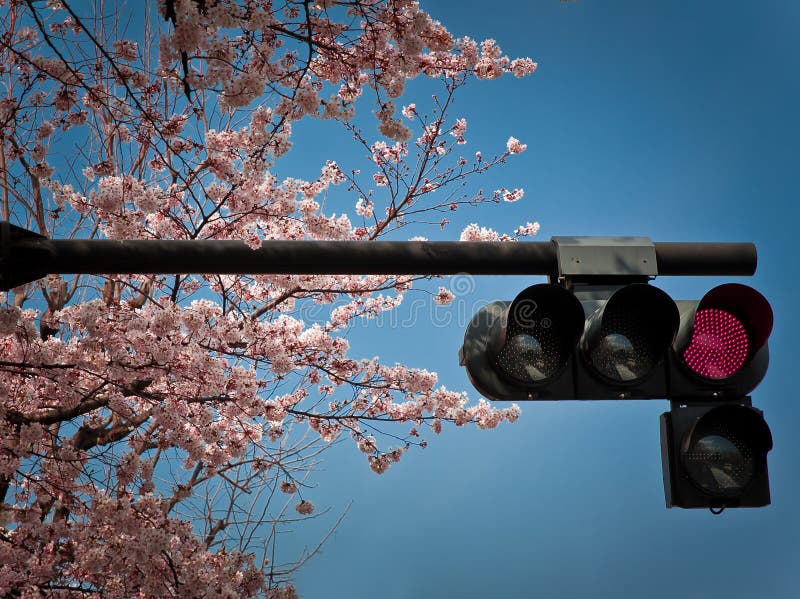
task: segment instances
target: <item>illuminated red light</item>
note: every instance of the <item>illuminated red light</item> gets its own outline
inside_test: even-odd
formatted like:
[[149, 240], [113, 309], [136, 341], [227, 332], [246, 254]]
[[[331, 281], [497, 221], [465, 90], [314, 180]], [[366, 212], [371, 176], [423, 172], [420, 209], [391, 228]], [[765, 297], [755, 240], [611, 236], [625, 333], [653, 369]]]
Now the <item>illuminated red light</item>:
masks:
[[729, 312], [714, 308], [709, 308], [696, 311], [691, 340], [683, 355], [685, 363], [697, 374], [710, 379], [723, 379], [735, 374], [747, 360], [749, 344], [747, 331], [741, 321]]

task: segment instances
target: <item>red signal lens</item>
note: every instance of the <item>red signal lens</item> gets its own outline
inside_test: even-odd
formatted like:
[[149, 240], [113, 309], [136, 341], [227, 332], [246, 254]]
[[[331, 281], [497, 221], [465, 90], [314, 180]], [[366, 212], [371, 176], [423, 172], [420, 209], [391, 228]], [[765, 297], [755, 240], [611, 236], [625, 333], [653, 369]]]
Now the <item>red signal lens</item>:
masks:
[[692, 371], [708, 379], [724, 379], [736, 373], [747, 362], [749, 343], [747, 331], [741, 321], [731, 313], [717, 308], [709, 308], [696, 311], [691, 340], [683, 355], [683, 359]]

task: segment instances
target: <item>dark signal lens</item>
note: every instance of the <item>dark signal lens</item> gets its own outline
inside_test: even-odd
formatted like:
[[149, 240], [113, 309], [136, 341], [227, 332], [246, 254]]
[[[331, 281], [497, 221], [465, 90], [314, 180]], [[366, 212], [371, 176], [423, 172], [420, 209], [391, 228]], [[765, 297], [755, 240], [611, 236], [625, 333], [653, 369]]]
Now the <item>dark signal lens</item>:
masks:
[[629, 381], [640, 379], [650, 372], [659, 359], [661, 349], [653, 338], [648, 335], [647, 328], [642, 319], [628, 318], [621, 314], [616, 314], [604, 319], [597, 344], [591, 353], [591, 363], [600, 373], [612, 380]]
[[487, 350], [501, 374], [517, 382], [529, 385], [537, 385], [552, 379], [562, 372], [583, 331], [585, 318], [582, 304], [572, 293], [555, 284], [536, 284], [522, 291], [507, 308], [502, 319], [496, 321]]
[[724, 434], [709, 433], [699, 438], [684, 456], [688, 475], [701, 490], [712, 495], [724, 497], [738, 495], [750, 482], [754, 473], [753, 454], [751, 448], [737, 438]]
[[614, 383], [633, 383], [643, 380], [655, 370], [673, 341], [679, 325], [679, 312], [673, 300], [662, 290], [646, 284], [630, 284], [616, 291], [606, 303], [591, 316], [583, 344], [584, 356], [597, 374]]
[[509, 327], [509, 338], [497, 357], [498, 365], [508, 374], [516, 379], [527, 382], [538, 382], [546, 380], [558, 372], [562, 367], [572, 349], [559, 330], [558, 322], [553, 327], [553, 322], [547, 315], [543, 315], [537, 326], [522, 327], [513, 322]]
[[748, 358], [749, 342], [746, 328], [736, 316], [727, 311], [715, 308], [697, 310], [693, 326], [691, 339], [683, 355], [684, 360], [690, 369], [701, 376], [710, 379], [724, 379], [734, 374], [742, 368]]
[[772, 447], [772, 436], [761, 414], [749, 407], [731, 405], [716, 407], [700, 417], [685, 441], [683, 456], [686, 473], [693, 484], [704, 493], [721, 498], [740, 497], [765, 465], [766, 454]]

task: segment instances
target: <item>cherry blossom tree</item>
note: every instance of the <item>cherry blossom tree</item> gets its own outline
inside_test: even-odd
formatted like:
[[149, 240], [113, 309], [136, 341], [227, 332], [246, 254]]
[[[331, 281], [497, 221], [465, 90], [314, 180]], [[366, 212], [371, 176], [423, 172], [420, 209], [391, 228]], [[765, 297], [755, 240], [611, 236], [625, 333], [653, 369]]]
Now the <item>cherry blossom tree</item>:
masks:
[[[489, 428], [517, 419], [518, 407], [498, 409], [437, 384], [437, 374], [408, 365], [389, 365], [350, 348], [344, 334], [356, 321], [395, 309], [419, 276], [202, 276], [126, 275], [120, 263], [120, 274], [102, 277], [53, 275], [0, 296], [0, 595], [12, 597], [71, 596], [134, 597], [295, 597], [292, 574], [308, 555], [289, 563], [275, 563], [276, 530], [284, 523], [315, 516], [310, 474], [320, 452], [336, 439], [351, 440], [378, 475], [448, 423]], [[442, 215], [464, 207], [520, 200], [522, 189], [472, 192], [471, 180], [526, 149], [515, 138], [485, 158], [477, 151], [466, 157], [467, 121], [452, 114], [453, 98], [469, 80], [530, 75], [537, 65], [528, 58], [508, 59], [493, 40], [457, 39], [411, 0], [177, 0], [117, 6], [105, 1], [0, 0], [0, 189], [3, 219], [56, 238], [241, 239], [254, 248], [267, 239], [373, 240], [430, 222], [445, 227]], [[310, 180], [275, 175], [293, 146], [292, 128], [300, 121], [324, 119], [336, 124], [344, 141], [363, 147], [364, 163], [341, 165], [333, 153]], [[471, 224], [460, 238], [511, 241], [537, 232], [538, 224], [526, 223], [508, 236]], [[405, 100], [404, 86], [421, 77], [439, 90], [432, 99]], [[454, 295], [442, 286], [432, 301], [448, 303]], [[306, 307], [317, 307], [323, 318], [303, 319]]]

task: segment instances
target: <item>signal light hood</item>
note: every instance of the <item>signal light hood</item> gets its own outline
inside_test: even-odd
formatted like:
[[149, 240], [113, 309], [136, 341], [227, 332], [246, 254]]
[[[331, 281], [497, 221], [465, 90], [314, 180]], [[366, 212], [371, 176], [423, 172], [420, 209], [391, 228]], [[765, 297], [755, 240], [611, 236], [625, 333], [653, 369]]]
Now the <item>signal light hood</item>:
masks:
[[703, 297], [698, 306], [697, 311], [712, 308], [726, 311], [737, 317], [743, 324], [748, 333], [750, 344], [750, 356], [758, 351], [766, 342], [770, 335], [773, 325], [773, 311], [768, 301], [761, 293], [746, 285], [735, 283], [728, 283], [713, 288]]

